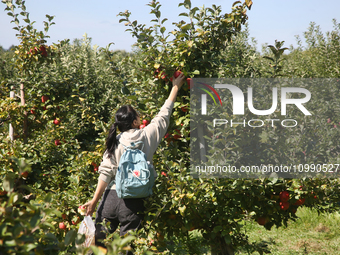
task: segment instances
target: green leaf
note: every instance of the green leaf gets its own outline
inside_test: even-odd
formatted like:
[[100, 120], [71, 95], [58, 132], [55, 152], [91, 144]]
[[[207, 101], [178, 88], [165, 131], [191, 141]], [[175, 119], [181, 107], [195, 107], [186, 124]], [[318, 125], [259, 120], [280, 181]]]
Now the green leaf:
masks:
[[24, 245], [25, 249], [25, 251], [29, 251], [37, 247], [37, 245], [32, 243], [31, 243]]
[[161, 25], [162, 24], [169, 19], [165, 18], [161, 21]]
[[51, 21], [54, 19], [54, 16], [51, 16], [46, 14], [46, 16], [50, 22]]
[[231, 237], [229, 235], [224, 237], [226, 244], [229, 244], [227, 245], [231, 244]]
[[75, 240], [76, 244], [80, 245], [80, 244], [84, 243], [85, 239], [86, 238], [84, 234], [77, 234], [77, 236]]
[[260, 142], [261, 140], [261, 143], [267, 143], [265, 142], [269, 141], [269, 137], [268, 132], [267, 134], [264, 130], [259, 136], [261, 138]]
[[270, 57], [266, 56], [264, 56], [262, 57], [270, 60], [274, 62], [274, 59]]
[[243, 2], [239, 1], [235, 1], [232, 6], [233, 7], [238, 4], [241, 4]]
[[213, 232], [216, 233], [220, 232], [223, 228], [222, 226], [216, 226], [215, 228], [214, 226]]
[[52, 193], [49, 193], [45, 196], [44, 200], [46, 203], [50, 203], [52, 199]]
[[40, 216], [39, 214], [35, 214], [31, 219], [30, 224], [31, 227], [33, 228], [37, 226], [39, 221], [40, 221]]
[[186, 13], [181, 13], [177, 16], [183, 16], [187, 17], [190, 16]]
[[64, 242], [66, 246], [67, 246], [73, 242], [77, 236], [77, 232], [75, 230], [71, 230], [69, 231], [68, 231], [65, 237], [65, 241]]
[[245, 2], [247, 6], [249, 9], [250, 10], [253, 3], [252, 0], [245, 0]]
[[47, 241], [52, 241], [57, 242], [58, 240], [55, 235], [54, 235], [51, 233], [47, 233], [44, 238], [45, 239], [49, 240]]
[[105, 254], [99, 247], [95, 246], [90, 246], [91, 250], [93, 251], [94, 255], [105, 255]]
[[191, 9], [191, 1], [189, 0], [184, 0], [184, 7], [187, 9]]
[[129, 89], [125, 86], [123, 88], [122, 86], [121, 93], [125, 95], [129, 95], [130, 93]]
[[14, 187], [14, 183], [15, 175], [14, 173], [8, 173], [5, 178], [3, 182], [3, 187], [5, 191], [10, 192], [12, 191]]
[[8, 241], [5, 241], [5, 246], [16, 246], [17, 245], [16, 240], [12, 240]]
[[183, 217], [186, 209], [186, 206], [185, 205], [183, 206], [178, 208], [180, 212], [180, 213]]

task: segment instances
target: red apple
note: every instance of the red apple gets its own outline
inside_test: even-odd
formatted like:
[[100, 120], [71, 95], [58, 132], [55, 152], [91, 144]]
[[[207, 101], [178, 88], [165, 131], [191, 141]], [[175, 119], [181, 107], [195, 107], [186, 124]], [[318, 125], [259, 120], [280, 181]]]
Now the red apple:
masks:
[[94, 162], [92, 162], [91, 165], [95, 167], [98, 165]]
[[327, 120], [327, 123], [331, 123], [331, 119], [329, 117]]
[[63, 212], [62, 217], [64, 220], [67, 218], [67, 215], [64, 213]]
[[154, 71], [154, 77], [157, 78], [158, 78], [158, 76], [161, 70], [158, 68]]
[[164, 73], [161, 77], [161, 79], [162, 79], [166, 82], [168, 82], [168, 76], [165, 74]]
[[76, 221], [73, 221], [72, 219], [72, 224], [75, 225], [76, 225], [80, 222], [80, 218], [78, 216]]
[[301, 198], [295, 202], [294, 205], [300, 206], [304, 204], [305, 200], [305, 198]]
[[60, 124], [60, 120], [56, 119], [52, 122], [56, 125], [59, 125]]
[[179, 71], [175, 71], [174, 75], [172, 75], [176, 78], [183, 72]]
[[56, 147], [57, 146], [61, 145], [61, 143], [59, 139], [56, 139], [55, 142]]
[[181, 107], [181, 109], [183, 112], [187, 112], [188, 111], [187, 107]]
[[181, 135], [177, 135], [177, 134], [172, 137], [176, 140], [177, 140], [181, 138]]
[[98, 166], [96, 166], [95, 168], [94, 166], [94, 171], [97, 172], [98, 170]]
[[41, 98], [41, 100], [44, 104], [48, 99], [49, 101], [49, 97], [45, 95], [44, 94]]
[[[179, 71], [174, 71], [176, 72], [172, 75], [176, 78], [183, 72]], [[172, 76], [170, 79], [171, 83], [173, 80]]]
[[32, 109], [30, 110], [31, 114], [35, 114], [35, 111]]
[[176, 129], [175, 132], [175, 134], [173, 136], [174, 139], [176, 140], [182, 137], [181, 134], [180, 130]]
[[164, 137], [167, 141], [169, 144], [173, 139], [173, 138], [171, 134], [169, 133], [167, 133]]
[[190, 90], [193, 86], [192, 78], [187, 78], [186, 81], [189, 87]]
[[143, 124], [138, 127], [141, 129], [145, 128], [145, 125]]
[[258, 224], [263, 226], [264, 225], [269, 221], [267, 217], [258, 217], [256, 220]]
[[287, 202], [280, 202], [280, 206], [281, 210], [287, 210], [289, 207], [289, 203]]
[[167, 177], [167, 174], [166, 173], [162, 171], [161, 174], [162, 175], [166, 177]]
[[60, 222], [59, 225], [59, 229], [66, 230], [66, 224], [65, 226], [64, 222]]
[[147, 126], [149, 123], [149, 121], [145, 119], [142, 121], [143, 125]]
[[30, 49], [30, 53], [33, 55], [36, 55], [37, 53], [37, 48], [35, 47], [34, 49]]
[[0, 190], [0, 196], [3, 196], [7, 194], [7, 191]]
[[283, 202], [287, 202], [288, 201], [290, 196], [288, 191], [281, 191], [279, 196], [281, 201]]
[[47, 57], [47, 53], [46, 49], [44, 45], [41, 45], [39, 49], [41, 51], [41, 55], [44, 57]]
[[21, 176], [25, 178], [27, 178], [29, 173], [26, 171], [25, 171], [21, 173]]

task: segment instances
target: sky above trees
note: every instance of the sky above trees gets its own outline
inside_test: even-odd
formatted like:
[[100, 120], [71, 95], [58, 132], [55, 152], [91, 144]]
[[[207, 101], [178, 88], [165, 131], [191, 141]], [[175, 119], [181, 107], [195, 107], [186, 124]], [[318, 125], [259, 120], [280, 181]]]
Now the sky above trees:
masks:
[[[108, 43], [114, 42], [110, 49], [130, 51], [135, 40], [129, 32], [125, 32], [126, 28], [123, 23], [119, 23], [118, 13], [127, 10], [131, 12], [131, 19], [149, 25], [154, 15], [150, 15], [149, 1], [134, 0], [126, 1], [114, 1], [102, 0], [94, 2], [87, 0], [79, 1], [57, 0], [47, 2], [42, 0], [26, 1], [27, 10], [30, 14], [30, 19], [36, 22], [35, 26], [39, 29], [43, 29], [43, 22], [45, 18], [45, 14], [54, 15], [56, 24], [50, 27], [48, 44], [65, 39], [80, 39], [85, 33], [92, 38], [92, 43], [104, 48]], [[248, 11], [249, 19], [249, 29], [250, 37], [256, 38], [258, 49], [263, 43], [273, 44], [275, 40], [285, 41], [285, 46], [296, 45], [296, 34], [303, 38], [303, 33], [308, 29], [310, 22], [315, 22], [324, 32], [333, 30], [332, 19], [339, 18], [340, 1], [336, 0], [321, 1], [317, 0], [304, 1], [288, 0], [283, 1], [261, 0], [253, 0], [252, 10]], [[15, 36], [16, 31], [12, 29], [11, 18], [5, 11], [0, 11], [0, 32], [1, 36], [0, 45], [6, 49], [19, 43]], [[170, 19], [165, 23], [169, 32], [173, 28], [172, 22], [186, 18], [177, 16], [186, 9], [177, 6], [183, 0], [174, 0], [172, 1], [160, 1], [162, 17]], [[229, 12], [234, 1], [210, 0], [192, 0], [192, 6], [209, 7], [213, 4], [222, 6], [222, 12]], [[1, 3], [0, 7], [4, 10], [5, 4]]]

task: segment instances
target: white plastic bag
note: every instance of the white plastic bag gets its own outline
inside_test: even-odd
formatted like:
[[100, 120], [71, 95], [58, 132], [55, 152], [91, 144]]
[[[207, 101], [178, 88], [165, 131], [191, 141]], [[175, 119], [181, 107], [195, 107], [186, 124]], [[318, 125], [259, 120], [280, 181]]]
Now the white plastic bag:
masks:
[[90, 247], [91, 245], [95, 245], [95, 225], [91, 217], [92, 216], [85, 216], [79, 228], [78, 233], [79, 234], [84, 234], [85, 236], [85, 240], [83, 244], [82, 244], [78, 246], [86, 247]]

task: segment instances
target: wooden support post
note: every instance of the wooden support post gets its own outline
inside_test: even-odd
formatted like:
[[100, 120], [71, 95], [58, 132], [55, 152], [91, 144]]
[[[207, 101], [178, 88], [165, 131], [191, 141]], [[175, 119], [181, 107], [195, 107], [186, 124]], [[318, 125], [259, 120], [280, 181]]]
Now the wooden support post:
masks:
[[[28, 112], [26, 111], [24, 111], [24, 115], [23, 132], [23, 139], [24, 143], [27, 143], [28, 131]], [[20, 91], [21, 105], [24, 106], [25, 106], [25, 98], [24, 89], [24, 85], [22, 82], [20, 86]]]
[[[14, 139], [14, 130], [12, 125], [10, 122], [9, 127], [9, 136], [12, 142]], [[10, 97], [13, 98], [15, 97], [15, 93], [14, 91], [10, 91]]]

